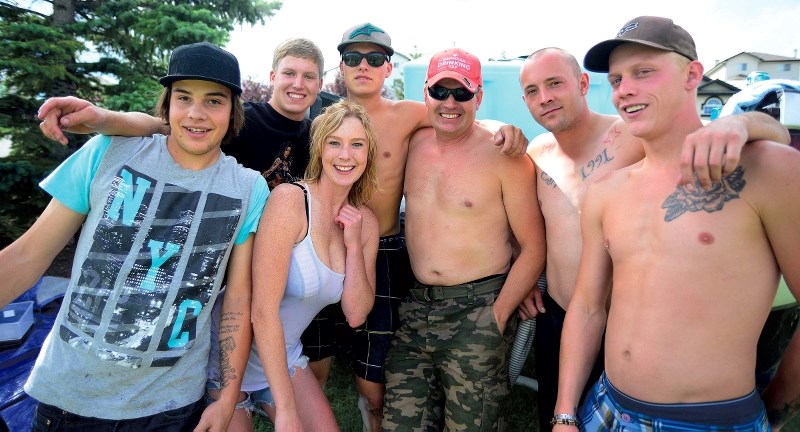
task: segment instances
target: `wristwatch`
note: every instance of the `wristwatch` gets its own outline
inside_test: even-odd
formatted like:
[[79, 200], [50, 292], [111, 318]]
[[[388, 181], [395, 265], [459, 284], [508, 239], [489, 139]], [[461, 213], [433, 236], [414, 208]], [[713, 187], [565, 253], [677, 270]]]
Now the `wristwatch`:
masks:
[[562, 425], [579, 426], [578, 418], [574, 415], [570, 414], [557, 414], [553, 416], [550, 422], [551, 425], [561, 424]]

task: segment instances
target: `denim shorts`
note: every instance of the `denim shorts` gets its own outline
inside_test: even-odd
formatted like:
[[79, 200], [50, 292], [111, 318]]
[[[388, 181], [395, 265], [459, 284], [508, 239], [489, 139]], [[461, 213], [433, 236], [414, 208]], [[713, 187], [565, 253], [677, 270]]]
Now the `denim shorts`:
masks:
[[[245, 400], [237, 403], [234, 409], [245, 409], [250, 413], [254, 412], [268, 418], [268, 414], [261, 409], [261, 403], [274, 407], [275, 402], [269, 387], [254, 391], [243, 391], [246, 396]], [[205, 400], [206, 404], [210, 404], [215, 401], [210, 394], [211, 390], [220, 390], [220, 382], [213, 379], [208, 379], [206, 385], [206, 391]], [[296, 372], [297, 368], [305, 369], [308, 365], [309, 358], [305, 356], [301, 356], [298, 360], [293, 363], [289, 368], [289, 377], [293, 377]]]

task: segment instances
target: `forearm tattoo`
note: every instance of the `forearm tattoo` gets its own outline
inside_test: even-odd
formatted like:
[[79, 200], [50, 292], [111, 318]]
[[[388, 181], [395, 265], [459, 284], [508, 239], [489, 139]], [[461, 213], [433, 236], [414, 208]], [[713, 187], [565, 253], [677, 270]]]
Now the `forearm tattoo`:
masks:
[[240, 327], [239, 321], [242, 317], [243, 313], [233, 312], [227, 312], [222, 315], [220, 323], [219, 335], [220, 335], [219, 345], [220, 357], [220, 390], [226, 388], [229, 382], [237, 378], [237, 372], [231, 363], [230, 358], [231, 353], [236, 349], [236, 342], [234, 335], [239, 331]]
[[723, 177], [721, 181], [713, 184], [711, 190], [706, 191], [700, 186], [699, 182], [695, 180], [695, 187], [693, 191], [688, 190], [685, 186], [678, 186], [676, 190], [665, 199], [660, 208], [667, 209], [664, 220], [670, 222], [688, 211], [693, 212], [703, 211], [710, 213], [721, 210], [727, 201], [739, 198], [739, 194], [744, 188], [746, 184], [744, 177], [744, 169], [740, 166], [730, 174]]

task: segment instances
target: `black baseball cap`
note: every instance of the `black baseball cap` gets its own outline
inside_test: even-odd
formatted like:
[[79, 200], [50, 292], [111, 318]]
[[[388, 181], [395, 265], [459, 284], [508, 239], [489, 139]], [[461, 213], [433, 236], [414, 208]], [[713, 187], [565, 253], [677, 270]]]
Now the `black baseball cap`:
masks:
[[601, 42], [593, 46], [587, 53], [584, 59], [584, 67], [588, 70], [596, 72], [609, 72], [609, 58], [612, 51], [617, 47], [626, 43], [636, 43], [658, 49], [675, 52], [691, 60], [698, 60], [694, 40], [688, 32], [668, 18], [649, 16], [642, 16], [633, 19], [626, 23], [617, 34], [616, 38]]
[[234, 94], [238, 95], [242, 93], [239, 64], [234, 55], [213, 44], [206, 42], [201, 42], [180, 46], [173, 51], [170, 58], [168, 74], [158, 80], [162, 85], [166, 86], [175, 81], [192, 79], [210, 81], [223, 85], [231, 89]]
[[361, 23], [349, 29], [344, 32], [340, 43], [337, 48], [341, 55], [347, 46], [354, 43], [370, 43], [382, 47], [390, 57], [395, 53], [391, 45], [391, 38], [384, 30], [369, 23]]

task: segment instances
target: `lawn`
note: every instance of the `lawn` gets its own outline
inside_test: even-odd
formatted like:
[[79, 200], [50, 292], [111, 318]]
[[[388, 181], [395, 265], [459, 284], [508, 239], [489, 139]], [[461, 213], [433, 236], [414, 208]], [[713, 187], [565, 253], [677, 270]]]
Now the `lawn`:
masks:
[[[357, 408], [357, 398], [352, 378], [343, 362], [334, 360], [330, 379], [325, 389], [342, 431], [347, 432], [359, 432], [363, 429], [360, 414]], [[532, 432], [538, 430], [538, 426], [536, 402], [536, 392], [522, 386], [513, 386], [511, 395], [503, 406], [503, 410], [507, 423], [506, 432]], [[255, 415], [256, 422], [255, 432], [273, 432], [274, 430], [269, 420]], [[800, 432], [800, 415], [781, 430], [781, 432]], [[530, 357], [523, 370], [523, 375], [534, 376], [535, 372], [533, 361], [533, 357]]]
[[[361, 416], [357, 406], [357, 398], [353, 380], [344, 362], [334, 360], [330, 379], [325, 389], [328, 398], [332, 406], [342, 432], [360, 432], [362, 428]], [[532, 431], [537, 430], [536, 393], [528, 388], [520, 386], [514, 386], [508, 401], [503, 407], [503, 411], [508, 423], [506, 432], [519, 431]], [[255, 415], [256, 421], [255, 432], [274, 432], [271, 421]], [[523, 375], [531, 376], [533, 372], [532, 362], [530, 358], [523, 370]]]

